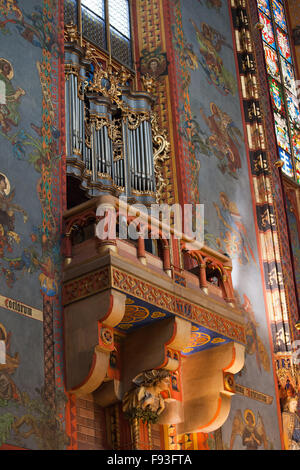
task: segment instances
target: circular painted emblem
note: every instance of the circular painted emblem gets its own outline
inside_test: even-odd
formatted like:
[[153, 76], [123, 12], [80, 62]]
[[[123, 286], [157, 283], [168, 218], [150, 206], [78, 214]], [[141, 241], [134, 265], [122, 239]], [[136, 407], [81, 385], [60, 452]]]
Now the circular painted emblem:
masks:
[[102, 328], [101, 333], [101, 338], [104, 344], [109, 345], [111, 345], [113, 342], [113, 336], [111, 330], [107, 328]]

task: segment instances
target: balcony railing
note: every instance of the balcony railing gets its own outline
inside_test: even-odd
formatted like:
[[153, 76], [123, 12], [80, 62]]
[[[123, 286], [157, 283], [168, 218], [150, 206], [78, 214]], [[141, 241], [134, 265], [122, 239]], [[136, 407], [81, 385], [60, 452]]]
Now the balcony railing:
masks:
[[[102, 196], [72, 209], [66, 212], [64, 217], [65, 225], [65, 256], [68, 266], [73, 261], [80, 262], [81, 256], [88, 256], [104, 255], [110, 250], [134, 262], [138, 262], [156, 272], [161, 274], [163, 272], [177, 284], [189, 289], [200, 291], [213, 298], [220, 298], [234, 308], [235, 302], [231, 276], [232, 266], [230, 258], [198, 242], [170, 227], [165, 226], [163, 222], [149, 217], [120, 199], [109, 196]], [[115, 237], [108, 234], [106, 238], [101, 241], [96, 235], [96, 225], [102, 220], [116, 224]], [[134, 240], [119, 238], [121, 223], [127, 226], [136, 224], [136, 233], [140, 235]], [[150, 234], [157, 248], [156, 250], [149, 250], [149, 238]], [[97, 216], [97, 207], [104, 207], [101, 217]], [[113, 211], [113, 217], [109, 217], [109, 211]], [[108, 226], [104, 226], [105, 231], [109, 232]]]

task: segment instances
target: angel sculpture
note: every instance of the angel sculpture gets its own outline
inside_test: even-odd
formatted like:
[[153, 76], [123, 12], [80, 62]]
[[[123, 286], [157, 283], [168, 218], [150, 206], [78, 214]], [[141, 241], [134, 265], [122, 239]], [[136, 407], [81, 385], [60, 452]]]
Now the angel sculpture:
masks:
[[148, 409], [158, 416], [164, 411], [165, 407], [164, 399], [161, 394], [161, 392], [168, 390], [170, 385], [170, 373], [164, 369], [160, 370], [154, 370], [146, 371], [141, 373], [132, 380], [136, 387], [125, 394], [123, 401], [123, 410], [126, 414], [138, 409], [144, 410]]
[[258, 412], [257, 423], [256, 422], [254, 413], [249, 409], [244, 410], [244, 421], [243, 419], [241, 410], [237, 410], [233, 420], [232, 432], [230, 442], [230, 450], [232, 450], [237, 435], [241, 435], [243, 447], [245, 445], [247, 450], [257, 450], [263, 444], [264, 449], [268, 449], [268, 442], [263, 422], [260, 414]]

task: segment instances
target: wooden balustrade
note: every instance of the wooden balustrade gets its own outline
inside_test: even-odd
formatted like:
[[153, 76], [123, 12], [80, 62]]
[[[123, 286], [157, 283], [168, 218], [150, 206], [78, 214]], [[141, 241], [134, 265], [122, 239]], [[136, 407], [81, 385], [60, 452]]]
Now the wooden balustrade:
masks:
[[[234, 304], [234, 295], [231, 276], [232, 265], [229, 257], [191, 239], [184, 234], [164, 225], [160, 220], [151, 218], [147, 213], [142, 213], [135, 208], [112, 196], [101, 196], [74, 208], [66, 212], [64, 217], [65, 229], [64, 252], [67, 264], [71, 262], [74, 242], [74, 236], [78, 230], [82, 229], [92, 224], [96, 227], [101, 222], [104, 235], [103, 239], [98, 239], [96, 228], [93, 229], [97, 252], [101, 255], [111, 250], [116, 252], [121, 241], [129, 242], [135, 246], [137, 259], [145, 266], [149, 257], [145, 245], [146, 238], [155, 239], [160, 246], [157, 255], [161, 259], [163, 271], [170, 277], [175, 279], [175, 270], [184, 279], [191, 274], [197, 275], [200, 289], [206, 294], [216, 294], [227, 302]], [[131, 231], [135, 230], [135, 236], [124, 240], [124, 236], [120, 237], [119, 229], [121, 224], [126, 224], [126, 229], [131, 226]], [[180, 250], [183, 261], [181, 266], [174, 265], [173, 261], [178, 253], [178, 240], [180, 246]], [[97, 215], [99, 206], [102, 208], [101, 215]]]

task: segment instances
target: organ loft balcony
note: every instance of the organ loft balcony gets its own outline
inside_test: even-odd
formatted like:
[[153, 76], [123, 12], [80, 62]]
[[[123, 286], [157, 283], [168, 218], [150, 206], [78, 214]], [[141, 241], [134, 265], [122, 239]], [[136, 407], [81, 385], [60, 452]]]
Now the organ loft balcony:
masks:
[[[65, 264], [63, 276], [63, 291], [66, 389], [79, 397], [90, 393], [101, 407], [109, 407], [118, 404], [129, 419], [143, 418], [148, 422], [155, 419], [161, 424], [176, 424], [178, 433], [213, 431], [223, 424], [229, 414], [231, 397], [235, 392], [234, 374], [240, 371], [244, 364], [245, 330], [242, 315], [235, 302], [231, 278], [232, 265], [228, 257], [203, 245], [162, 220], [149, 217], [149, 208], [161, 199], [167, 188], [163, 170], [170, 146], [153, 110], [153, 78], [144, 76], [144, 91], [134, 91], [131, 70], [108, 59], [80, 37], [74, 24], [66, 24], [65, 39], [66, 154], [68, 187], [68, 209], [64, 215], [64, 244]], [[135, 203], [143, 204], [147, 211], [140, 211]], [[137, 235], [133, 236], [130, 230], [133, 226]], [[99, 233], [107, 232], [105, 238]]]
[[[245, 329], [242, 315], [235, 302], [231, 278], [232, 265], [230, 259], [169, 226], [158, 219], [154, 220], [136, 207], [114, 196], [98, 196], [65, 212], [64, 217], [65, 234], [64, 243], [65, 264], [63, 282], [64, 328], [66, 368], [66, 385], [69, 392], [78, 395], [93, 394], [96, 402], [105, 408], [120, 402], [129, 415], [140, 406], [145, 411], [148, 405], [142, 404], [139, 382], [143, 376], [160, 377], [162, 383], [168, 382], [167, 391], [156, 391], [157, 407], [152, 404], [161, 424], [177, 424], [179, 432], [212, 431], [221, 426], [228, 416], [231, 398], [234, 393], [234, 374], [240, 371], [244, 363]], [[130, 225], [136, 228], [137, 237], [130, 236]], [[121, 237], [125, 227], [129, 236]], [[150, 230], [156, 235], [149, 240]], [[98, 237], [104, 230], [107, 237]]]

